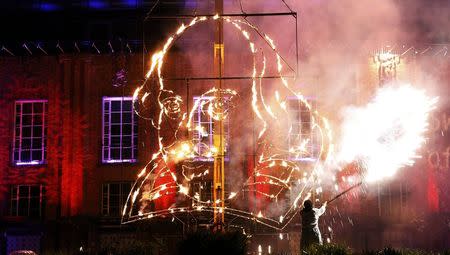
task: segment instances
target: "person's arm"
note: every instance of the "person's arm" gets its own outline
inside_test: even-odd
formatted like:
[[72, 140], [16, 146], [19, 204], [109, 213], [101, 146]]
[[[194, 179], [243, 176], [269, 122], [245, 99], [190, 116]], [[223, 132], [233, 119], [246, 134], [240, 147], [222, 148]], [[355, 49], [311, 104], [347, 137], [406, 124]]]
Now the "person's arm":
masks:
[[325, 201], [322, 206], [318, 209], [318, 215], [320, 216], [324, 213], [325, 213], [326, 208], [327, 204], [327, 201]]

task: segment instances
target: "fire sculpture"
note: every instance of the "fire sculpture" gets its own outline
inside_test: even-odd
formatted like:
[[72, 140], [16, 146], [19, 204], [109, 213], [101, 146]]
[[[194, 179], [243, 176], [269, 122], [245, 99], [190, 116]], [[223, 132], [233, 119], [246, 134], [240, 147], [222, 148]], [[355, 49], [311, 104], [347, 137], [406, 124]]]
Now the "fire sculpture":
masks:
[[[218, 212], [231, 216], [254, 221], [269, 227], [280, 230], [287, 226], [299, 210], [302, 202], [310, 197], [313, 192], [317, 194], [322, 193], [322, 177], [336, 174], [331, 169], [334, 164], [330, 159], [334, 149], [331, 130], [327, 120], [314, 110], [304, 96], [292, 90], [287, 79], [283, 75], [282, 61], [273, 40], [246, 21], [217, 15], [213, 17], [196, 17], [187, 24], [182, 24], [173, 35], [168, 38], [162, 49], [154, 54], [144, 84], [136, 89], [133, 97], [138, 115], [151, 121], [156, 129], [158, 136], [159, 149], [145, 167], [140, 170], [123, 210], [122, 222], [127, 223], [150, 218], [172, 216], [187, 214], [191, 215]], [[201, 142], [195, 143], [188, 137], [211, 135], [201, 126], [193, 121], [194, 114], [203, 114], [215, 119], [225, 120], [233, 109], [237, 92], [231, 89], [213, 88], [201, 95], [187, 113], [182, 111], [182, 101], [181, 97], [165, 87], [161, 74], [166, 54], [177, 39], [188, 29], [200, 23], [223, 18], [224, 23], [236, 29], [248, 43], [248, 49], [253, 57], [251, 87], [251, 107], [262, 127], [258, 133], [256, 162], [252, 175], [240, 186], [226, 192], [226, 201], [205, 199], [189, 185], [195, 180], [211, 173], [209, 167], [199, 164], [191, 166], [197, 157], [211, 158], [218, 152], [216, 147]], [[374, 144], [381, 138], [387, 140], [381, 143], [387, 148], [395, 148], [395, 152], [408, 146], [413, 146], [406, 154], [396, 154], [402, 158], [392, 163], [392, 167], [385, 170], [391, 174], [404, 164], [409, 163], [413, 152], [421, 145], [427, 121], [427, 114], [435, 101], [412, 89], [400, 89], [391, 96], [413, 96], [408, 104], [393, 113], [388, 122], [380, 121], [379, 130], [367, 138]], [[292, 98], [302, 107], [308, 111], [311, 117], [311, 131], [317, 139], [316, 146], [312, 146], [313, 141], [300, 135], [288, 148], [279, 147], [274, 141], [279, 136], [287, 137], [298, 131], [277, 126], [281, 119], [287, 118], [289, 124], [288, 98]], [[362, 158], [366, 159], [368, 172], [365, 177], [370, 181], [385, 177], [390, 174], [377, 174], [381, 166], [375, 165], [377, 146], [370, 147], [372, 153], [360, 154], [361, 148], [351, 142], [355, 137], [351, 134], [356, 129], [365, 127], [356, 124], [348, 127], [348, 133], [344, 132], [338, 162], [349, 162]], [[280, 78], [281, 88], [275, 92], [275, 105], [269, 105], [270, 100], [264, 98], [262, 86], [266, 68], [270, 64], [261, 49], [256, 46], [251, 32], [262, 35], [274, 54], [275, 66]], [[245, 196], [251, 196], [257, 193], [266, 204], [282, 208], [275, 214], [266, 207], [246, 208], [233, 207], [233, 202]], [[416, 113], [421, 117], [410, 117], [405, 109], [416, 103]], [[144, 111], [155, 111], [159, 113], [156, 119], [144, 116]], [[171, 135], [163, 131], [170, 124], [177, 127]], [[373, 104], [368, 104], [366, 117], [371, 119]], [[392, 97], [386, 106], [384, 100], [379, 100], [381, 105], [385, 107], [393, 106]], [[372, 120], [360, 118], [357, 123], [362, 124], [376, 120], [372, 116]], [[148, 102], [157, 99], [157, 107], [151, 109]], [[311, 159], [307, 164], [299, 163], [298, 157]], [[177, 170], [175, 165], [181, 165], [181, 171]], [[397, 130], [403, 130], [404, 134], [398, 134]], [[413, 136], [416, 141], [410, 141]]]

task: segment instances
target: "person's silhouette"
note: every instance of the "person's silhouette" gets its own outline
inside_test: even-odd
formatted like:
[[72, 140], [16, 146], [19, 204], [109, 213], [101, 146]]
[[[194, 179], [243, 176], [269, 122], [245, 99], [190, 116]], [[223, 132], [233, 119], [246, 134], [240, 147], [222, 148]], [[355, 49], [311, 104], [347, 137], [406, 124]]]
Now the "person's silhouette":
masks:
[[301, 211], [302, 226], [301, 241], [301, 249], [304, 250], [309, 246], [313, 244], [322, 244], [322, 239], [320, 231], [318, 225], [318, 220], [320, 216], [324, 213], [326, 208], [327, 202], [326, 202], [319, 208], [313, 208], [312, 200], [307, 200], [303, 203], [304, 207]]

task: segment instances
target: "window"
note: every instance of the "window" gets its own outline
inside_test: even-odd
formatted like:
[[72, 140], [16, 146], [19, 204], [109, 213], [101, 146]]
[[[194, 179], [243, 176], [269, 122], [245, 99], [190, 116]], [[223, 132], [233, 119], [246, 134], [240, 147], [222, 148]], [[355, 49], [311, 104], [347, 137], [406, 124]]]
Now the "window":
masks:
[[133, 109], [132, 101], [132, 97], [103, 97], [103, 134], [102, 157], [102, 162], [107, 163], [130, 162], [136, 162], [137, 156], [137, 116]]
[[103, 184], [102, 191], [102, 216], [120, 216], [123, 208], [127, 200], [128, 195], [131, 189], [132, 182], [128, 182], [124, 183], [113, 183]]
[[406, 201], [407, 201], [410, 195], [410, 188], [408, 183], [389, 183], [382, 186], [378, 185], [378, 212], [380, 217], [388, 217], [399, 220], [404, 216], [408, 209]]
[[291, 158], [295, 160], [313, 160], [317, 157], [318, 153], [316, 146], [317, 143], [315, 135], [313, 131], [313, 122], [312, 113], [316, 108], [316, 102], [313, 100], [307, 100], [311, 107], [311, 110], [304, 104], [296, 98], [290, 98], [288, 102], [289, 124], [290, 129], [290, 133], [288, 139], [288, 147], [289, 153]]
[[41, 217], [42, 215], [42, 209], [44, 190], [42, 185], [16, 185], [11, 187], [10, 212], [11, 216], [18, 216]]
[[47, 129], [46, 131], [47, 100], [19, 100], [15, 102], [15, 124], [13, 150], [13, 161], [15, 165], [36, 165], [45, 163], [46, 159], [46, 139]]
[[[194, 110], [193, 121], [194, 125], [193, 140], [197, 153], [202, 156], [197, 157], [198, 160], [207, 161], [212, 161], [213, 157], [211, 153], [211, 149], [214, 148], [214, 141], [213, 137], [214, 133], [214, 120], [208, 113], [206, 109], [208, 104], [206, 102], [210, 101], [213, 97], [194, 97], [194, 103], [199, 106]], [[224, 123], [225, 143], [225, 160], [227, 160], [227, 153], [229, 137], [229, 122], [227, 117], [223, 122]]]

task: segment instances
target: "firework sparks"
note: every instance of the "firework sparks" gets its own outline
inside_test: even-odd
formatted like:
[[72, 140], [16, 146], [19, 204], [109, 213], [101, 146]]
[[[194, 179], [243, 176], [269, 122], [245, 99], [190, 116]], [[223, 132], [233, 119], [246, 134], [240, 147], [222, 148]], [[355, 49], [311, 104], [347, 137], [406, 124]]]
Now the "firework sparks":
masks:
[[435, 106], [437, 99], [428, 97], [425, 92], [409, 85], [391, 86], [381, 88], [373, 100], [364, 107], [347, 110], [343, 126], [343, 133], [337, 160], [348, 163], [356, 160], [361, 161], [366, 172], [364, 180], [368, 182], [377, 181], [394, 175], [401, 167], [413, 164], [414, 160], [419, 157], [417, 152], [425, 141], [424, 135], [427, 130], [429, 113]]

